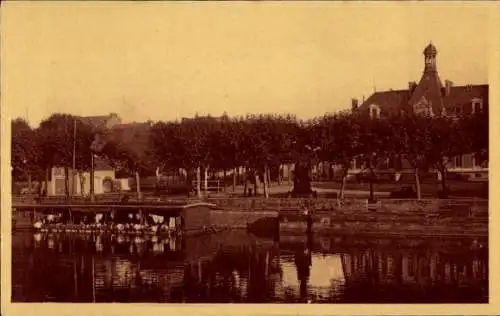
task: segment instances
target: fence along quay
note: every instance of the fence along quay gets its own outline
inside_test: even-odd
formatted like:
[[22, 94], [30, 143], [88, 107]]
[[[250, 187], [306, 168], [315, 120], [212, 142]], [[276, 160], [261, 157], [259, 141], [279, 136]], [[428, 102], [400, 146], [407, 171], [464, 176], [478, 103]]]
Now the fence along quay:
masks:
[[309, 232], [323, 234], [367, 234], [459, 237], [471, 236], [488, 237], [488, 201], [483, 199], [443, 200], [434, 199], [406, 200], [385, 199], [369, 206], [367, 199], [346, 199], [342, 200], [318, 198], [309, 199], [279, 198], [215, 198], [211, 197], [202, 202], [192, 199], [153, 199], [123, 203], [99, 201], [92, 205], [81, 202], [68, 205], [63, 202], [47, 201], [32, 204], [14, 199], [13, 205], [17, 213], [30, 214], [31, 219], [26, 226], [32, 226], [41, 215], [47, 225], [48, 215], [54, 221], [56, 213], [67, 213], [73, 216], [68, 219], [67, 214], [64, 223], [60, 222], [57, 229], [80, 230], [88, 231], [94, 229], [105, 230], [110, 228], [133, 232], [170, 233], [174, 231], [196, 232], [217, 229], [231, 229], [278, 230], [280, 234], [301, 234]]

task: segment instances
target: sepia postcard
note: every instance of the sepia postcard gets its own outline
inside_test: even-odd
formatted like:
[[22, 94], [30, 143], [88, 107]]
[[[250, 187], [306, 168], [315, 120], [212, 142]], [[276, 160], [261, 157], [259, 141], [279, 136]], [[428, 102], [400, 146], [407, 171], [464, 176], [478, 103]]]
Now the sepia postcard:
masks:
[[497, 2], [265, 1], [2, 1], [1, 6], [1, 285], [2, 315], [133, 315], [143, 314], [235, 315], [499, 315], [498, 295], [497, 184], [495, 177], [500, 71], [500, 6]]

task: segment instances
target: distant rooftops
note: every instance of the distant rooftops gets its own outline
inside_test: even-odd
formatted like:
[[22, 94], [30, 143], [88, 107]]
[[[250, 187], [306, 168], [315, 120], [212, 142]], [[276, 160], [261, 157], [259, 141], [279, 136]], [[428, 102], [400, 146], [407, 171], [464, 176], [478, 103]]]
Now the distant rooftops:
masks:
[[91, 116], [79, 116], [78, 118], [83, 122], [95, 128], [111, 128], [116, 125], [122, 123], [122, 121], [120, 117], [115, 113], [110, 113], [109, 115]]

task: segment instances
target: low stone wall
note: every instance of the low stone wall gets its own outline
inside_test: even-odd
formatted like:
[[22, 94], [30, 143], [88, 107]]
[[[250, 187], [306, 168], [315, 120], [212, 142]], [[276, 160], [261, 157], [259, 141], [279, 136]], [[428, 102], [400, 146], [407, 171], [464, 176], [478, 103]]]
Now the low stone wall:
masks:
[[[292, 199], [234, 198], [232, 199], [211, 199], [210, 202], [216, 204], [220, 210], [211, 210], [211, 223], [214, 227], [237, 228], [245, 228], [259, 221], [267, 221], [266, 225], [258, 226], [267, 229], [279, 229], [280, 234], [303, 234], [307, 232], [307, 217], [303, 212], [307, 209], [313, 218], [312, 232], [323, 234], [364, 234], [436, 236], [488, 236], [488, 200], [445, 200], [429, 199], [415, 200], [403, 199], [399, 200], [393, 199], [381, 200], [374, 205], [369, 205], [366, 199], [349, 199], [340, 201], [336, 199]], [[270, 220], [278, 217], [278, 222]]]
[[472, 208], [479, 210], [487, 210], [488, 205], [488, 201], [482, 199], [478, 200], [468, 199], [461, 200], [455, 199], [451, 200], [427, 199], [414, 200], [410, 199], [383, 199], [374, 204], [369, 205], [367, 199], [346, 199], [342, 200], [323, 198], [253, 198], [209, 198], [208, 202], [216, 204], [219, 208], [227, 210], [275, 210], [280, 211], [307, 210], [321, 210], [351, 212], [360, 212], [367, 211], [369, 208], [385, 212], [412, 212], [444, 210], [444, 209], [455, 210], [459, 208]]
[[[356, 211], [345, 209], [332, 210], [323, 209], [309, 210], [313, 221], [311, 230], [315, 233], [326, 234], [353, 234], [360, 235], [365, 234], [417, 236], [454, 236], [458, 237], [473, 236], [488, 236], [488, 201], [454, 200], [422, 200], [418, 201], [406, 200], [389, 200], [379, 202], [374, 208], [366, 209], [361, 208]], [[302, 234], [307, 230], [307, 216], [298, 210], [293, 212], [280, 213], [280, 233]]]
[[358, 234], [378, 234], [393, 235], [416, 236], [488, 236], [488, 225], [487, 221], [478, 221], [467, 218], [463, 219], [453, 218], [437, 220], [420, 220], [417, 218], [397, 218], [389, 220], [384, 220], [380, 218], [373, 219], [369, 218], [357, 221], [350, 220], [346, 221], [330, 217], [324, 217], [320, 218], [315, 218], [312, 228], [313, 232], [319, 233]]
[[388, 199], [386, 200], [381, 200], [372, 207], [370, 207], [378, 212], [403, 213], [427, 213], [439, 212], [443, 213], [446, 212], [465, 215], [469, 213], [478, 215], [479, 213], [483, 216], [488, 213], [488, 200], [472, 200], [468, 199], [460, 200], [441, 200], [437, 199], [405, 200]]
[[231, 210], [210, 210], [210, 218], [211, 226], [215, 228], [226, 228], [245, 229], [260, 220], [270, 219], [274, 219], [278, 217], [278, 212], [275, 210], [265, 211], [255, 211], [243, 210], [239, 211]]

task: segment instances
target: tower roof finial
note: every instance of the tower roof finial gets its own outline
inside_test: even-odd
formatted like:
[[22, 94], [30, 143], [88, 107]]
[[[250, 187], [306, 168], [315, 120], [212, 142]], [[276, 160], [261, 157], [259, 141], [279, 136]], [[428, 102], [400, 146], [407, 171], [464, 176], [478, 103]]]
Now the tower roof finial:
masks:
[[435, 56], [437, 54], [437, 50], [431, 40], [430, 42], [426, 47], [423, 52], [425, 56]]

